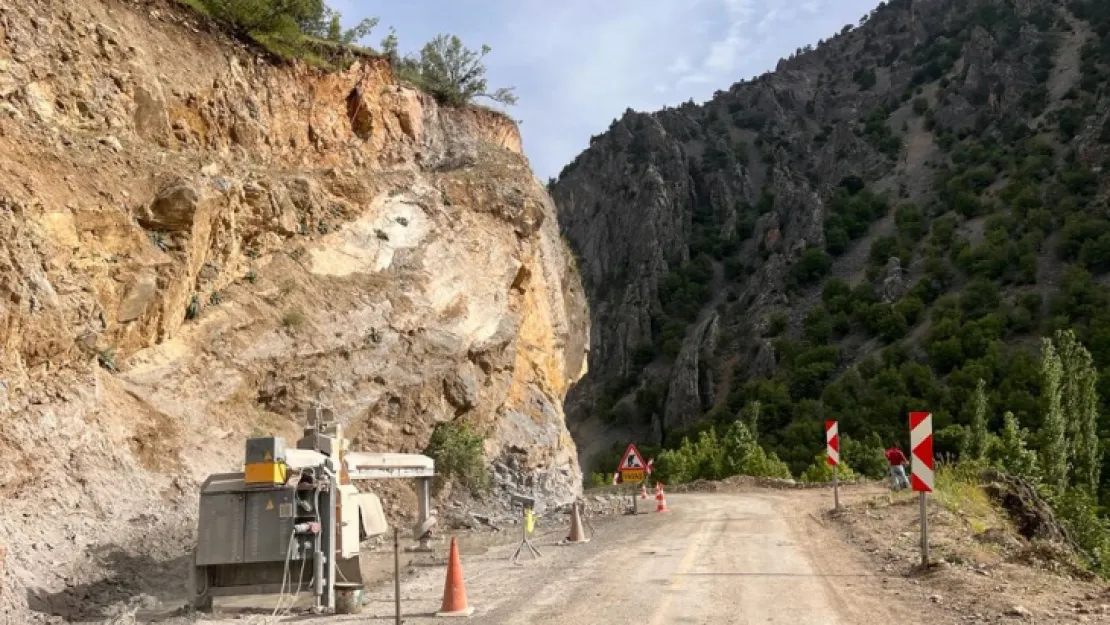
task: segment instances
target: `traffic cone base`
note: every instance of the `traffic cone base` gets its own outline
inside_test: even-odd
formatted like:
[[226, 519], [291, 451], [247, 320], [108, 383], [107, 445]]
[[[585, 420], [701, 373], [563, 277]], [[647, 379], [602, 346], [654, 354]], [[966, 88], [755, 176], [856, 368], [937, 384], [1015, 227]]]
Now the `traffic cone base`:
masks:
[[468, 617], [472, 616], [475, 611], [473, 607], [468, 607], [465, 609], [460, 611], [452, 612], [437, 612], [435, 616], [438, 617]]
[[453, 537], [451, 542], [447, 573], [444, 589], [443, 602], [440, 611], [436, 612], [436, 617], [468, 617], [473, 614], [474, 608], [468, 605], [467, 597], [458, 548], [457, 538]]

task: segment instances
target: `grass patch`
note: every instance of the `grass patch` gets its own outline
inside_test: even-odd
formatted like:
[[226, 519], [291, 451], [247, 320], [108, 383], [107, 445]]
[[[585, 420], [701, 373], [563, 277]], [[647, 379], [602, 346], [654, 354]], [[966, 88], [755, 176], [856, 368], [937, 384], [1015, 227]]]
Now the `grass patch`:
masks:
[[110, 372], [118, 372], [116, 361], [114, 348], [108, 348], [99, 352], [97, 358], [99, 366]]
[[998, 518], [997, 511], [989, 496], [981, 485], [979, 477], [984, 467], [972, 462], [964, 462], [957, 464], [938, 464], [936, 470], [936, 487], [933, 494], [936, 500], [950, 512], [966, 520], [974, 531], [978, 533], [994, 525], [993, 521]]

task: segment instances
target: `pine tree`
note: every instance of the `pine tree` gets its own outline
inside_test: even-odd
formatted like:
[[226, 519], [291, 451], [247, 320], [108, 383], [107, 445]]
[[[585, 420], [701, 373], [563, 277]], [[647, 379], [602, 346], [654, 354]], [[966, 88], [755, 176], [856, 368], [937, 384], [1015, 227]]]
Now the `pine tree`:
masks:
[[1078, 408], [1076, 434], [1074, 438], [1075, 450], [1075, 472], [1074, 479], [1076, 484], [1086, 489], [1089, 494], [1095, 495], [1098, 490], [1101, 468], [1100, 445], [1098, 434], [1098, 405], [1099, 401], [1096, 389], [1098, 375], [1092, 364], [1091, 355], [1085, 348], [1080, 347], [1077, 364], [1080, 368], [1076, 371], [1078, 399], [1076, 403]]
[[759, 424], [761, 409], [761, 403], [758, 399], [747, 405], [745, 409], [746, 414], [743, 420], [747, 426], [753, 437], [757, 442], [759, 435]]
[[986, 417], [987, 409], [987, 400], [985, 390], [985, 383], [983, 379], [979, 379], [972, 400], [972, 417], [968, 448], [968, 453], [971, 459], [980, 460], [986, 458], [988, 443], [988, 434]]
[[1035, 479], [1037, 475], [1037, 468], [1036, 455], [1026, 447], [1026, 432], [1021, 428], [1017, 418], [1012, 412], [1008, 411], [1004, 414], [1004, 422], [1002, 431], [991, 451], [992, 462], [1006, 473], [1028, 479]]
[[1065, 491], [1068, 485], [1068, 458], [1067, 429], [1061, 403], [1061, 384], [1062, 368], [1059, 356], [1051, 339], [1044, 337], [1042, 341], [1041, 367], [1042, 371], [1042, 391], [1046, 401], [1046, 410], [1043, 421], [1042, 432], [1043, 440], [1041, 448], [1045, 481], [1050, 488], [1061, 494]]
[[1069, 457], [1074, 455], [1079, 428], [1080, 398], [1077, 375], [1082, 368], [1081, 361], [1081, 352], [1083, 348], [1079, 345], [1072, 330], [1058, 330], [1054, 337], [1054, 343], [1061, 367], [1060, 395], [1061, 401], [1061, 408], [1066, 427], [1066, 435], [1069, 442]]
[[1098, 436], [1098, 397], [1096, 388], [1098, 374], [1093, 365], [1091, 354], [1077, 339], [1072, 329], [1056, 331], [1055, 343], [1061, 367], [1060, 402], [1068, 444], [1068, 455], [1072, 462], [1071, 474], [1069, 482], [1084, 489], [1087, 493], [1093, 495], [1097, 492], [1101, 469], [1100, 446]]

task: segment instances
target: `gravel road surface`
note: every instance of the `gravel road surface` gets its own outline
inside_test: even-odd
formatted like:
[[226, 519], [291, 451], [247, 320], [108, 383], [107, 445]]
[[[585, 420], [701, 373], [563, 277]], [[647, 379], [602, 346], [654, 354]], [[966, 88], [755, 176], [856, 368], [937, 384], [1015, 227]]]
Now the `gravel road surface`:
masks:
[[[596, 533], [587, 544], [557, 546], [566, 528], [538, 528], [534, 540], [543, 556], [535, 561], [524, 555], [516, 567], [508, 561], [516, 545], [510, 532], [499, 534], [500, 543], [478, 554], [461, 551], [469, 602], [476, 610], [469, 623], [511, 625], [638, 623], [646, 625], [680, 624], [845, 625], [897, 622], [903, 625], [938, 622], [921, 613], [932, 606], [901, 578], [884, 579], [854, 551], [848, 552], [819, 516], [825, 497], [820, 492], [752, 492], [668, 495], [669, 513], [654, 513], [655, 501], [640, 502], [643, 514], [593, 521]], [[442, 557], [404, 580], [402, 612], [405, 624], [443, 623], [433, 615], [440, 607], [445, 572]], [[394, 606], [391, 586], [370, 591], [363, 615], [330, 618], [328, 622], [392, 622]]]

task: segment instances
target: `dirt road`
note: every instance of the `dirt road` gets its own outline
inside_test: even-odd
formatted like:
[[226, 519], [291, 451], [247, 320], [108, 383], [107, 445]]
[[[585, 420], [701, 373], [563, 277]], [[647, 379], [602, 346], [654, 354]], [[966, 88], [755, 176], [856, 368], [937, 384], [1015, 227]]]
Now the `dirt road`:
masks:
[[[471, 623], [509, 625], [642, 623], [830, 625], [945, 622], [922, 613], [932, 611], [924, 592], [902, 578], [884, 578], [865, 563], [859, 552], [845, 550], [833, 530], [824, 526], [819, 513], [826, 497], [819, 492], [761, 492], [669, 495], [670, 513], [655, 514], [653, 501], [642, 502], [645, 514], [615, 518], [594, 524], [597, 532], [588, 545], [556, 546], [567, 530], [563, 527], [541, 531], [535, 540], [544, 556], [534, 561], [523, 555], [518, 567], [507, 561], [515, 547], [508, 532], [500, 536], [503, 543], [481, 554], [462, 554], [469, 603], [477, 609]], [[443, 622], [432, 615], [440, 606], [444, 577], [444, 566], [437, 562], [405, 580], [402, 593], [404, 622], [411, 624]], [[370, 591], [365, 612], [357, 617], [334, 617], [328, 622], [392, 621], [393, 599], [391, 587]]]

